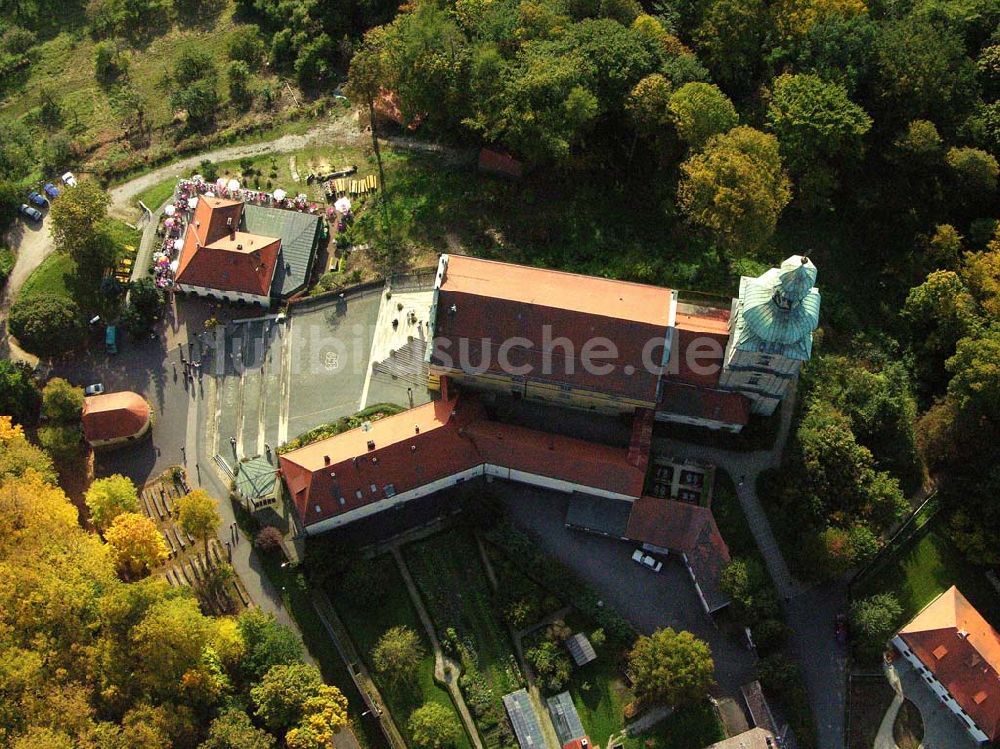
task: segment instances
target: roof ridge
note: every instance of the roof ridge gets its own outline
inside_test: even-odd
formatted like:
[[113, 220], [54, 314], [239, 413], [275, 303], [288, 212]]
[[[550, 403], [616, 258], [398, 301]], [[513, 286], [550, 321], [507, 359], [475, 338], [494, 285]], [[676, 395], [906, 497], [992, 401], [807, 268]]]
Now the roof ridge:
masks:
[[[590, 279], [664, 291], [676, 291], [671, 287], [657, 286], [657, 285], [611, 278], [604, 276], [581, 273], [532, 265], [526, 265], [487, 258], [483, 258], [459, 253], [446, 253], [448, 257], [458, 257], [479, 262], [529, 269], [542, 272], [572, 277]], [[446, 279], [448, 272], [446, 269], [445, 275]]]

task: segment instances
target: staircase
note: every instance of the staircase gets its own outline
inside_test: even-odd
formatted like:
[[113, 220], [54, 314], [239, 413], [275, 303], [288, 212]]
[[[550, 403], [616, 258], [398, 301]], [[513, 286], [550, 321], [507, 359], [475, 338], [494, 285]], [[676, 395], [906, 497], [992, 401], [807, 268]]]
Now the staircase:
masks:
[[373, 374], [389, 375], [390, 377], [402, 380], [416, 386], [428, 386], [429, 368], [425, 357], [427, 344], [425, 340], [417, 338], [413, 338], [400, 348], [392, 351], [387, 359], [373, 364]]
[[632, 432], [628, 453], [628, 462], [637, 467], [645, 464], [649, 456], [653, 429], [654, 413], [652, 409], [635, 409]]

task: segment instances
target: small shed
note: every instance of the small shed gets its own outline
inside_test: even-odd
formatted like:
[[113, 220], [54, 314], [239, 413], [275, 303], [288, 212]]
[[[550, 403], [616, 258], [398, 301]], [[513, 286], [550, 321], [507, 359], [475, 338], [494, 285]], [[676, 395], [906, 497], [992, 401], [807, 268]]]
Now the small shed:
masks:
[[503, 702], [511, 722], [520, 747], [524, 749], [544, 749], [545, 743], [540, 722], [526, 689], [522, 688], [503, 697]]
[[572, 658], [576, 666], [580, 667], [595, 660], [597, 656], [595, 651], [585, 634], [581, 632], [573, 635], [565, 640], [564, 643]]
[[569, 692], [565, 691], [547, 699], [547, 708], [550, 715], [561, 745], [565, 746], [576, 739], [586, 738], [586, 734], [583, 728], [581, 720]]

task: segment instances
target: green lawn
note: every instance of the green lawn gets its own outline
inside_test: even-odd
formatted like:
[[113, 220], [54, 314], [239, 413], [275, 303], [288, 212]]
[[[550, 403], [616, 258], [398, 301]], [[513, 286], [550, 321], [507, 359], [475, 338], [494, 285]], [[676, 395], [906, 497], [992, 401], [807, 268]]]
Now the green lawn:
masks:
[[475, 541], [470, 532], [459, 529], [452, 529], [406, 547], [405, 558], [441, 639], [445, 643], [447, 630], [453, 629], [468, 653], [462, 664], [467, 673], [473, 665], [482, 674], [492, 693], [489, 707], [481, 714], [473, 712], [487, 747], [503, 744], [500, 726], [504, 723], [501, 696], [522, 687], [523, 678], [514, 656], [507, 629], [498, 616], [493, 596], [484, 572]]
[[150, 187], [139, 193], [135, 200], [137, 206], [140, 201], [152, 211], [156, 211], [168, 201], [172, 197], [177, 180], [171, 177], [170, 179]]
[[599, 659], [575, 670], [568, 688], [587, 734], [597, 745], [606, 747], [608, 738], [620, 732], [624, 726], [624, 709], [634, 698], [617, 668], [616, 654], [607, 645], [595, 648]]
[[[383, 633], [394, 626], [404, 625], [418, 633], [424, 641], [425, 656], [420, 665], [419, 676], [414, 685], [394, 688], [373, 672], [397, 725], [406, 739], [411, 739], [406, 723], [411, 712], [425, 702], [437, 702], [455, 711], [448, 692], [433, 680], [434, 659], [415, 610], [392, 556], [384, 555], [371, 560], [358, 560], [357, 567], [329, 586], [328, 592], [358, 651], [371, 667], [370, 654]], [[471, 744], [464, 732], [456, 749], [470, 749]], [[362, 580], [351, 585], [344, 580]]]
[[661, 723], [654, 727], [649, 733], [626, 739], [625, 749], [700, 749], [725, 738], [724, 729], [714, 709], [708, 701], [678, 710]]
[[76, 263], [70, 255], [56, 252], [44, 259], [25, 281], [18, 294], [19, 299], [28, 299], [41, 294], [51, 294], [73, 298], [70, 287], [76, 274]]
[[878, 592], [891, 591], [896, 595], [903, 609], [902, 624], [907, 621], [935, 597], [954, 584], [994, 627], [1000, 628], [1000, 597], [985, 577], [985, 569], [969, 563], [944, 533], [945, 514], [941, 513], [909, 543], [900, 549], [892, 559], [863, 580], [853, 592], [854, 598], [861, 598]]

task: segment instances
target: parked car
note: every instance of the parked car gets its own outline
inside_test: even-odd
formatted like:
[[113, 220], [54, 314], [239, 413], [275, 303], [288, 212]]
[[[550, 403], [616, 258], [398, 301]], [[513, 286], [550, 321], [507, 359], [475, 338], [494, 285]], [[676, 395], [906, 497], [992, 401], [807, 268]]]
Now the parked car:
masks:
[[19, 210], [21, 214], [35, 221], [42, 221], [42, 214], [37, 209], [27, 205], [28, 204], [20, 204]]
[[641, 565], [648, 568], [653, 571], [658, 573], [662, 570], [663, 563], [650, 555], [646, 554], [640, 549], [636, 549], [633, 553], [632, 560]]
[[47, 203], [46, 199], [40, 194], [36, 191], [33, 190], [29, 192], [29, 201], [35, 205], [39, 207], [45, 207]]
[[59, 190], [50, 182], [46, 182], [43, 187], [43, 190], [49, 199], [53, 199], [59, 196]]
[[85, 396], [91, 396], [98, 395], [104, 393], [104, 387], [102, 383], [97, 383], [87, 386], [84, 390]]
[[72, 172], [67, 172], [62, 175], [61, 179], [64, 184], [70, 187], [77, 187], [77, 180]]

